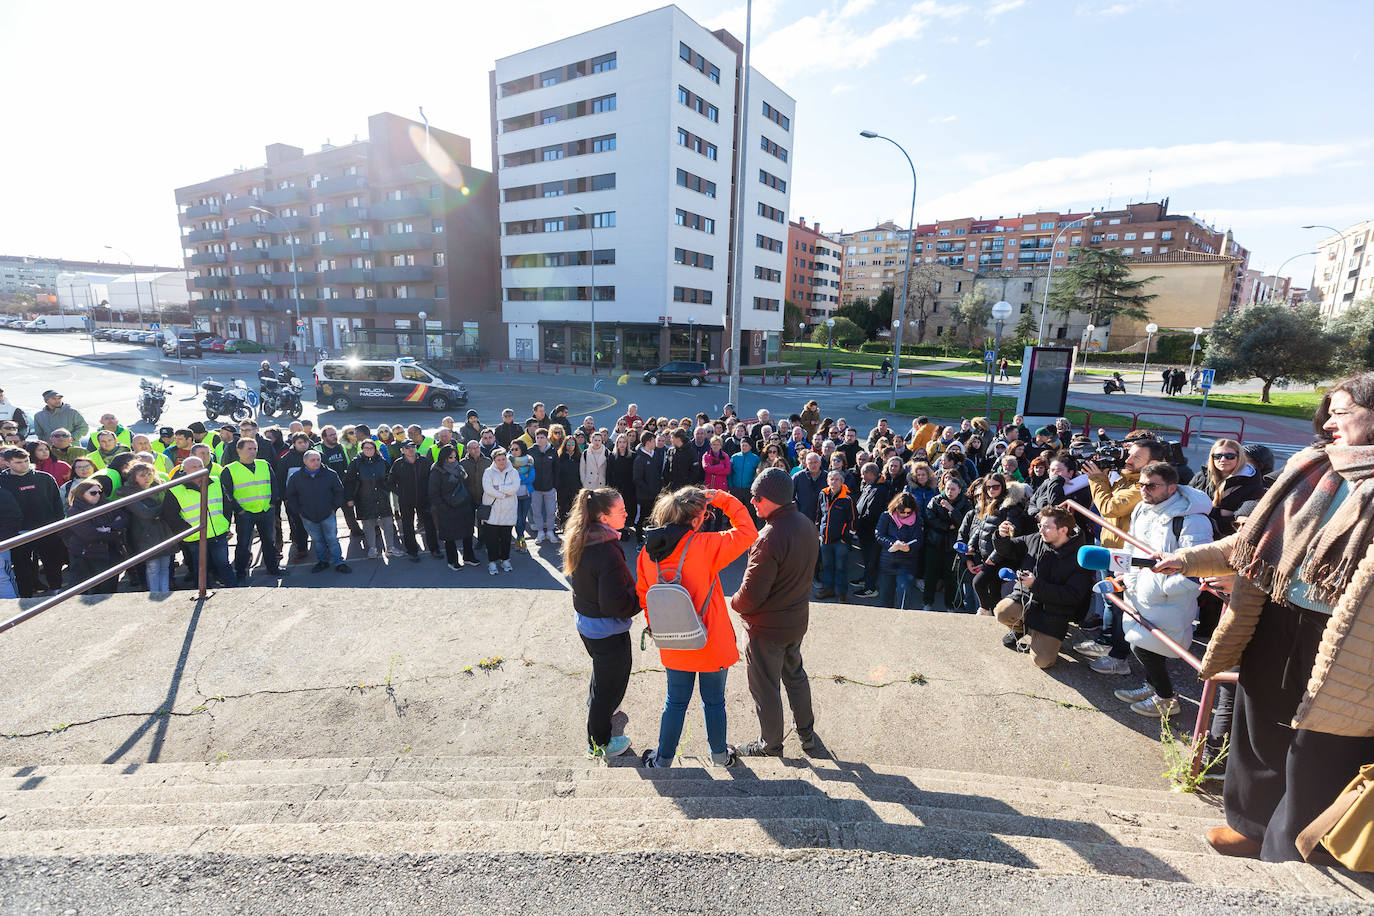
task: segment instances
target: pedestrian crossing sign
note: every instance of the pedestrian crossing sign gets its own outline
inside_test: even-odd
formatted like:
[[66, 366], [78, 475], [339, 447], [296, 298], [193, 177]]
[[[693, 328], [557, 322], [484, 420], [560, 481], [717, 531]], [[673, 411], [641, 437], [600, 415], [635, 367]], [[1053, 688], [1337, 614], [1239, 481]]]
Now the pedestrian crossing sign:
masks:
[[985, 351], [984, 358], [984, 362], [991, 363], [995, 361], [995, 351], [989, 350]]
[[1213, 385], [1214, 380], [1215, 370], [1210, 368], [1201, 369], [1201, 378], [1199, 384], [1199, 388], [1206, 390], [1210, 389]]

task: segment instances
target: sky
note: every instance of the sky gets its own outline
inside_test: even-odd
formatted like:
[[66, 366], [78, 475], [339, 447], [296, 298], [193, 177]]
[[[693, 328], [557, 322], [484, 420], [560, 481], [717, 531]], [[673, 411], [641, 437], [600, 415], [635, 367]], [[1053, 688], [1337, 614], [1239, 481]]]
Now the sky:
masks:
[[[867, 228], [884, 219], [908, 222], [911, 174], [896, 148], [858, 135], [870, 128], [903, 144], [918, 168], [917, 222], [972, 216], [988, 218], [1044, 209], [1077, 210], [1169, 197], [1171, 212], [1197, 215], [1252, 250], [1251, 266], [1272, 271], [1291, 256], [1310, 252], [1326, 232], [1300, 229], [1303, 224], [1347, 225], [1374, 217], [1374, 125], [1368, 117], [1371, 56], [1359, 47], [1374, 28], [1374, 5], [1355, 0], [1149, 0], [837, 0], [754, 0], [753, 64], [797, 100], [791, 213], [830, 230]], [[0, 79], [6, 87], [6, 129], [0, 147], [0, 253], [56, 257], [182, 264], [173, 188], [263, 163], [265, 145], [279, 141], [312, 150], [365, 136], [367, 116], [385, 110], [416, 119], [422, 105], [433, 126], [472, 137], [474, 165], [490, 169], [488, 76], [493, 59], [661, 6], [632, 0], [508, 0], [499, 4], [289, 0], [268, 6], [176, 2], [126, 4], [5, 0], [0, 3]], [[683, 0], [680, 8], [703, 25], [744, 35], [744, 0]], [[1307, 286], [1312, 258], [1291, 259], [1284, 273]]]

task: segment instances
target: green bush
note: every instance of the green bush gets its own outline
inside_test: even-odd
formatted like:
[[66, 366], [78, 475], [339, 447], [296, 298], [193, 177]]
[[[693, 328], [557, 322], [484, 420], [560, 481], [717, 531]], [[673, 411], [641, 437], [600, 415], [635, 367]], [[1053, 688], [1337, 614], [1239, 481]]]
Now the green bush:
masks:
[[[1189, 361], [1190, 355], [1190, 348], [1194, 339], [1192, 334], [1168, 334], [1160, 337], [1158, 341], [1154, 358], [1164, 362], [1179, 363], [1185, 363]], [[1202, 335], [1199, 339], [1199, 344], [1205, 347], [1206, 335]]]

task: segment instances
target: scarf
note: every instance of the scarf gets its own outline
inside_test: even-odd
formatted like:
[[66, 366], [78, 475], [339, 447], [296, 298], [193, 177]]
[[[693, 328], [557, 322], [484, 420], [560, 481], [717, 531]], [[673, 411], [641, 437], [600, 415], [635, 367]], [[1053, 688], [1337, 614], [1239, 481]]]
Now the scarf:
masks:
[[[1293, 456], [1246, 524], [1232, 551], [1231, 566], [1279, 603], [1284, 603], [1295, 577], [1308, 584], [1309, 597], [1333, 607], [1348, 586], [1357, 566], [1369, 549], [1374, 530], [1374, 445], [1347, 446], [1327, 445], [1307, 448]], [[1348, 497], [1339, 506], [1327, 525], [1321, 523], [1343, 481], [1353, 485]]]
[[588, 547], [598, 544], [613, 541], [619, 541], [622, 533], [600, 522], [596, 522], [588, 527], [585, 538], [584, 545]]

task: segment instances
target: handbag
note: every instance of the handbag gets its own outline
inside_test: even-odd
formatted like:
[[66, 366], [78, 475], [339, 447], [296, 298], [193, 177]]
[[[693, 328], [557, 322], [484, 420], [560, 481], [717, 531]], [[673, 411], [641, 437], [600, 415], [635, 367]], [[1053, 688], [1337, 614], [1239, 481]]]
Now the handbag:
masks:
[[1374, 785], [1374, 764], [1362, 766], [1359, 774], [1345, 788], [1332, 804], [1297, 836], [1296, 846], [1306, 860], [1320, 842], [1345, 867], [1355, 871], [1374, 872], [1374, 792], [1369, 791]]
[[477, 521], [484, 522], [489, 521], [491, 514], [492, 506], [484, 504], [485, 505], [480, 505], [475, 508], [475, 517]]

